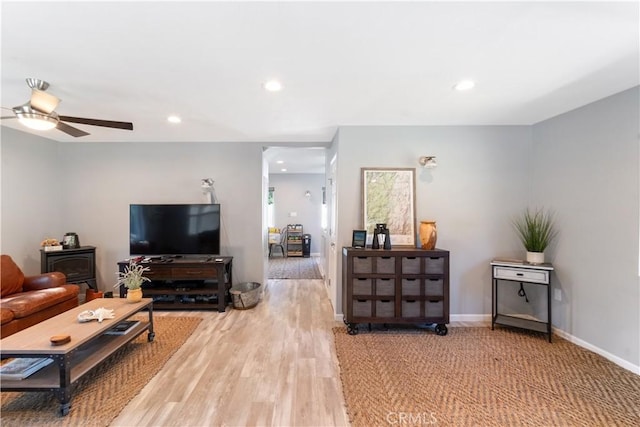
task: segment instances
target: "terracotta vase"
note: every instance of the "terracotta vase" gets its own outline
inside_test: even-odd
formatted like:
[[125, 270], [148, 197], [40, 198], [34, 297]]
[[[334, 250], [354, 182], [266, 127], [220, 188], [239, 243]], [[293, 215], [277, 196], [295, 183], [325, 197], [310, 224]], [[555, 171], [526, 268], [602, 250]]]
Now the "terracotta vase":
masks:
[[420, 240], [422, 249], [431, 250], [435, 249], [437, 238], [437, 230], [435, 221], [421, 221], [419, 231]]
[[126, 298], [128, 302], [135, 303], [140, 302], [143, 296], [142, 289], [138, 288], [139, 289], [128, 289], [127, 291]]

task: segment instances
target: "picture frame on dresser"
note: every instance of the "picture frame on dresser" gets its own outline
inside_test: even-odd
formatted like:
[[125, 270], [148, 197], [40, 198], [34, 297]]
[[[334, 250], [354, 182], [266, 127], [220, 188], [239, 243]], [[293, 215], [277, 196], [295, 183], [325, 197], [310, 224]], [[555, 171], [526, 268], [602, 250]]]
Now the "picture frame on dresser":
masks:
[[384, 223], [390, 231], [390, 239], [394, 247], [416, 247], [416, 241], [415, 168], [374, 168], [362, 167], [361, 172], [361, 201], [362, 227], [367, 233], [366, 244], [371, 244], [376, 224]]
[[354, 248], [366, 248], [366, 244], [367, 234], [366, 230], [353, 230], [352, 241], [352, 245], [350, 245]]

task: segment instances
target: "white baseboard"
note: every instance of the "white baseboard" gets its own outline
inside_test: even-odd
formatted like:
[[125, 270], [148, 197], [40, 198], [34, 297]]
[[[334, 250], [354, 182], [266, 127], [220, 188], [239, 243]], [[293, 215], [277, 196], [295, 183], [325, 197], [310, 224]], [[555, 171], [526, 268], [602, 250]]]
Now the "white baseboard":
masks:
[[[609, 360], [617, 365], [634, 373], [640, 376], [640, 366], [631, 363], [602, 349], [572, 335], [553, 326], [552, 329], [553, 333], [572, 343], [595, 353]], [[458, 314], [456, 315], [450, 315], [450, 323], [460, 322], [467, 323], [467, 324], [476, 323], [480, 326], [489, 325], [491, 324], [491, 314]], [[343, 314], [335, 314], [333, 319], [339, 322], [343, 321]]]
[[478, 326], [487, 325], [491, 324], [491, 314], [459, 314], [457, 315], [450, 315], [450, 320], [453, 324], [453, 322], [478, 323]]
[[572, 335], [555, 327], [552, 328], [554, 333], [566, 340], [577, 345], [595, 353], [628, 370], [640, 376], [640, 366], [631, 363], [602, 349]]

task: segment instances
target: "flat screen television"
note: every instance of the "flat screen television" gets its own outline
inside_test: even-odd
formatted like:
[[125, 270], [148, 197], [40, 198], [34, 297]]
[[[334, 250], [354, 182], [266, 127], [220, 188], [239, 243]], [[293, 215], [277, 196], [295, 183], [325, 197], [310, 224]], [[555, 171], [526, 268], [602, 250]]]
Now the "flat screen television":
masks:
[[215, 255], [220, 255], [220, 204], [130, 204], [130, 256]]

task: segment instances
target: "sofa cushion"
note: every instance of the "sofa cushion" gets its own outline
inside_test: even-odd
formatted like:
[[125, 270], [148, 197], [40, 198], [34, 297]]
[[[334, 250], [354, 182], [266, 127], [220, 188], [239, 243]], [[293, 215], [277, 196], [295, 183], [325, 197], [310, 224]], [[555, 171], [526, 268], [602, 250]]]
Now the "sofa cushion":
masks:
[[76, 285], [65, 285], [59, 287], [28, 292], [19, 293], [0, 299], [0, 308], [5, 309], [11, 309], [15, 318], [23, 318], [35, 313], [43, 310], [70, 299], [77, 298], [80, 288]]
[[4, 325], [14, 319], [14, 315], [12, 310], [8, 308], [0, 308], [0, 324]]
[[8, 255], [0, 255], [0, 298], [3, 298], [17, 292], [21, 292], [22, 290], [24, 279], [24, 274], [20, 269]]

